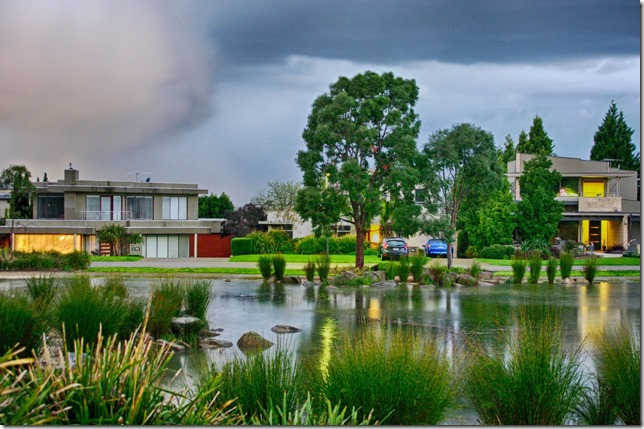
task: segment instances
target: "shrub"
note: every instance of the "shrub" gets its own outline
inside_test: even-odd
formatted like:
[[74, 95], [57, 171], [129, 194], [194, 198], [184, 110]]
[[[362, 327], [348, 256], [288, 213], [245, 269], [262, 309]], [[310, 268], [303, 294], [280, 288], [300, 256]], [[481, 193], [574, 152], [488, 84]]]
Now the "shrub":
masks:
[[584, 278], [591, 284], [592, 284], [596, 276], [598, 269], [598, 258], [594, 256], [589, 256], [584, 262], [583, 273], [584, 271]]
[[527, 265], [527, 261], [521, 258], [513, 257], [511, 264], [512, 269], [513, 273], [513, 278], [514, 284], [521, 284], [525, 275]]
[[560, 271], [562, 279], [565, 279], [570, 277], [575, 258], [573, 254], [569, 251], [565, 251], [561, 253], [559, 263], [560, 267]]
[[447, 277], [448, 270], [446, 266], [442, 265], [437, 261], [429, 266], [429, 270], [432, 281], [435, 286], [440, 287], [447, 286], [448, 280], [448, 275]]
[[37, 350], [40, 342], [40, 337], [45, 330], [45, 326], [34, 308], [30, 304], [29, 300], [26, 295], [21, 294], [11, 295], [7, 292], [0, 292], [0, 356], [8, 353], [18, 345], [24, 350], [16, 354], [24, 357], [32, 355], [32, 350]]
[[338, 250], [337, 251], [338, 254], [354, 254], [356, 250], [356, 235], [347, 235], [336, 238], [337, 246]]
[[525, 240], [521, 243], [521, 250], [526, 253], [536, 251], [541, 255], [545, 255], [549, 253], [550, 246], [549, 242], [542, 238], [533, 238]]
[[98, 338], [99, 332], [109, 336], [122, 333], [122, 328], [129, 316], [130, 307], [127, 300], [111, 293], [106, 288], [92, 286], [89, 277], [77, 275], [69, 279], [62, 292], [56, 310], [55, 318], [57, 322], [57, 327], [63, 329], [65, 344], [71, 348], [76, 339], [84, 339], [86, 344], [94, 344]]
[[65, 270], [85, 270], [90, 267], [91, 261], [91, 256], [88, 252], [84, 251], [73, 251], [63, 256], [63, 261], [62, 265]]
[[249, 254], [253, 254], [253, 240], [249, 238], [245, 237], [236, 237], [231, 240], [231, 253], [233, 256]]
[[185, 296], [185, 309], [188, 314], [201, 320], [206, 324], [207, 320], [206, 316], [207, 310], [211, 300], [210, 292], [211, 286], [211, 282], [208, 280], [194, 280], [186, 285]]
[[424, 253], [418, 253], [410, 258], [411, 264], [411, 268], [410, 268], [412, 276], [414, 282], [419, 283], [423, 282], [424, 268], [427, 263], [428, 259]]
[[283, 280], [285, 274], [286, 266], [286, 258], [282, 255], [272, 255], [272, 262], [274, 270], [275, 280], [279, 282]]
[[546, 268], [546, 270], [548, 281], [549, 284], [553, 284], [555, 279], [558, 263], [557, 259], [553, 257], [549, 257]]
[[604, 334], [596, 333], [593, 337], [598, 353], [594, 356], [599, 380], [607, 385], [606, 387], [613, 397], [617, 408], [617, 414], [625, 425], [641, 425], [641, 348], [639, 335], [636, 331], [625, 326], [620, 326], [608, 331]]
[[268, 280], [272, 274], [272, 258], [268, 255], [261, 255], [258, 259], [257, 265], [264, 280]]
[[328, 280], [328, 276], [330, 271], [330, 257], [323, 255], [321, 255], [316, 258], [315, 266], [316, 265], [319, 277], [322, 282], [326, 282]]
[[382, 338], [376, 330], [368, 329], [358, 336], [354, 335], [344, 337], [330, 358], [323, 386], [324, 395], [332, 403], [341, 403], [356, 408], [360, 407], [359, 416], [368, 416], [371, 411], [374, 420], [390, 425], [436, 425], [443, 421], [447, 407], [453, 402], [455, 395], [454, 381], [455, 375], [445, 354], [441, 351], [440, 340], [434, 337], [428, 337], [415, 330], [396, 330], [388, 332], [386, 338]]
[[44, 275], [46, 276], [33, 277], [26, 279], [26, 285], [28, 293], [32, 300], [37, 311], [41, 311], [48, 310], [53, 302], [56, 295], [59, 281], [56, 277], [49, 275]]
[[530, 253], [530, 259], [529, 264], [530, 268], [529, 281], [530, 284], [537, 284], [541, 275], [541, 269], [542, 265], [541, 252], [540, 250], [532, 250]]
[[313, 236], [307, 236], [299, 239], [295, 247], [295, 252], [299, 254], [303, 254], [312, 255], [325, 253], [326, 249], [325, 238], [321, 237], [317, 238]]
[[559, 316], [546, 313], [542, 315], [522, 310], [518, 317], [516, 334], [508, 330], [504, 341], [505, 347], [496, 348], [492, 355], [488, 355], [488, 348], [482, 344], [475, 346], [466, 373], [465, 393], [473, 404], [482, 423], [486, 425], [564, 425], [572, 415], [582, 395], [584, 378], [580, 366], [580, 348], [570, 355], [565, 351], [561, 343], [563, 333]]
[[511, 245], [505, 245], [495, 244], [484, 248], [480, 250], [479, 254], [481, 258], [486, 259], [510, 259], [514, 253], [514, 247]]
[[169, 279], [165, 279], [160, 282], [153, 285], [151, 291], [148, 325], [148, 331], [154, 338], [159, 338], [170, 333], [173, 318], [179, 316], [182, 308], [185, 290], [180, 282]]
[[478, 262], [474, 261], [471, 265], [469, 269], [469, 274], [473, 277], [478, 281], [480, 277], [480, 274], [482, 270], [481, 266]]
[[307, 280], [311, 282], [314, 281], [316, 268], [315, 263], [314, 261], [309, 260], [303, 267]]
[[397, 271], [399, 279], [401, 283], [406, 284], [408, 280], [411, 268], [409, 259], [403, 257], [398, 261], [397, 266]]
[[260, 254], [285, 253], [291, 253], [293, 249], [290, 238], [288, 236], [283, 230], [272, 230], [268, 232], [253, 232], [246, 237], [253, 241], [253, 253]]

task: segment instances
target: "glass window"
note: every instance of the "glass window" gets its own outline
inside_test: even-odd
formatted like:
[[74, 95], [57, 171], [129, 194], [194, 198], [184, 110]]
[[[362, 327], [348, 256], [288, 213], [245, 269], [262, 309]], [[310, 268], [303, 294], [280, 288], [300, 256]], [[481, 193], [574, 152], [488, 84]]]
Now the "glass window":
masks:
[[187, 220], [187, 197], [163, 197], [162, 202], [162, 218], [172, 220]]
[[91, 220], [100, 220], [100, 196], [96, 195], [87, 195], [86, 198], [86, 211], [84, 219]]
[[128, 196], [126, 200], [126, 204], [127, 216], [131, 219], [139, 220], [148, 219], [153, 219], [153, 200], [151, 196]]
[[64, 195], [40, 195], [37, 199], [37, 219], [64, 219]]

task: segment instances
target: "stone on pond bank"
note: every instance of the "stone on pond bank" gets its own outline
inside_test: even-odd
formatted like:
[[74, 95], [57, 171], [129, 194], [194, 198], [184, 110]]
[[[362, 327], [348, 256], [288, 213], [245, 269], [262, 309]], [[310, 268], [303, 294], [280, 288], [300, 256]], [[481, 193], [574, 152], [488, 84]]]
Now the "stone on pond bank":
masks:
[[278, 334], [293, 333], [302, 332], [302, 329], [291, 326], [285, 325], [276, 325], [271, 328], [271, 331]]
[[237, 346], [241, 349], [248, 348], [270, 348], [273, 344], [272, 342], [264, 338], [256, 332], [251, 331], [243, 334], [237, 342]]

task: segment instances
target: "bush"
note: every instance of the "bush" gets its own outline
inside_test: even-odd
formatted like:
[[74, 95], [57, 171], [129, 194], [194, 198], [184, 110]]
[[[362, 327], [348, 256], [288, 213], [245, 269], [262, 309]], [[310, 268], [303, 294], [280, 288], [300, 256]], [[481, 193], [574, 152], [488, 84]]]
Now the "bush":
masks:
[[337, 243], [337, 254], [355, 254], [356, 250], [356, 235], [346, 235], [340, 237], [334, 238]]
[[438, 287], [448, 286], [448, 277], [447, 275], [448, 271], [447, 266], [441, 265], [438, 261], [429, 266], [430, 276], [434, 285]]
[[562, 279], [565, 279], [570, 277], [572, 269], [575, 259], [574, 254], [568, 251], [561, 252], [559, 263], [560, 267], [560, 271]]
[[268, 280], [272, 274], [272, 260], [270, 255], [261, 255], [258, 259], [257, 265], [264, 280]]
[[38, 350], [41, 336], [45, 330], [45, 326], [35, 309], [31, 305], [27, 296], [21, 294], [11, 295], [6, 292], [0, 292], [0, 355], [4, 355], [17, 346], [25, 349], [17, 355], [25, 357], [32, 356], [32, 350]]
[[356, 408], [360, 407], [359, 414], [367, 417], [371, 411], [373, 420], [390, 425], [436, 425], [443, 421], [447, 407], [453, 403], [455, 396], [454, 380], [455, 375], [445, 354], [442, 350], [439, 339], [422, 335], [421, 331], [409, 330], [396, 330], [388, 332], [386, 338], [382, 338], [380, 334], [374, 330], [368, 329], [359, 336], [352, 335], [344, 337], [332, 355], [326, 369], [327, 373], [323, 386], [324, 395], [332, 403], [341, 403]]
[[410, 258], [411, 264], [411, 268], [410, 268], [412, 276], [414, 282], [419, 283], [423, 282], [424, 268], [427, 263], [428, 259], [424, 253], [418, 253]]
[[285, 274], [286, 266], [286, 258], [282, 255], [272, 255], [272, 262], [274, 270], [275, 280], [279, 282], [283, 280]]
[[231, 240], [231, 252], [232, 256], [242, 255], [249, 254], [253, 254], [253, 240], [249, 238], [245, 237], [236, 237]]
[[497, 244], [482, 248], [479, 253], [481, 258], [486, 259], [510, 259], [514, 253], [514, 246], [510, 245], [504, 245]]
[[293, 249], [290, 238], [288, 236], [283, 230], [272, 230], [268, 232], [253, 232], [246, 237], [253, 241], [253, 253], [258, 254], [287, 253], [292, 253]]
[[549, 284], [553, 284], [555, 279], [558, 263], [557, 259], [553, 257], [550, 257], [547, 263], [546, 270], [548, 281]]
[[527, 264], [527, 260], [520, 258], [513, 258], [511, 264], [513, 275], [514, 284], [521, 284], [525, 275]]
[[481, 266], [478, 262], [474, 261], [471, 265], [469, 269], [469, 274], [473, 277], [478, 281], [480, 277], [480, 274], [482, 270]]
[[85, 270], [90, 267], [91, 261], [91, 256], [88, 252], [84, 251], [74, 251], [67, 254], [63, 255], [62, 259], [63, 259], [62, 265], [65, 270]]
[[573, 414], [584, 390], [584, 379], [580, 365], [580, 348], [571, 354], [566, 353], [561, 343], [563, 332], [559, 316], [546, 313], [542, 315], [532, 312], [522, 311], [518, 317], [516, 334], [513, 329], [507, 333], [504, 341], [506, 346], [495, 349], [492, 355], [488, 354], [488, 347], [482, 344], [475, 347], [466, 372], [465, 393], [473, 404], [483, 425], [564, 425]]
[[530, 284], [537, 284], [541, 275], [541, 269], [542, 265], [541, 252], [540, 250], [532, 250], [530, 253], [530, 259], [529, 264], [530, 268], [529, 281]]
[[526, 253], [536, 251], [541, 255], [548, 255], [550, 247], [550, 243], [545, 240], [541, 238], [532, 238], [525, 240], [521, 243], [521, 250]]
[[598, 269], [598, 258], [594, 256], [589, 256], [584, 262], [583, 273], [584, 271], [584, 278], [591, 284], [592, 284], [596, 276]]
[[45, 276], [33, 277], [26, 279], [27, 290], [37, 311], [42, 311], [50, 309], [55, 298], [59, 282], [57, 278], [50, 275]]

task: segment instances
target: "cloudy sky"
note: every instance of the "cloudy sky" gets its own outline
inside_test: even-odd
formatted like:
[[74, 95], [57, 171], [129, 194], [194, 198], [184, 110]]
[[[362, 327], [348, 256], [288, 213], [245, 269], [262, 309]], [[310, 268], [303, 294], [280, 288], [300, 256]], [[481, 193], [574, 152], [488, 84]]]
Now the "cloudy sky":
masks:
[[419, 148], [433, 131], [467, 121], [493, 133], [499, 148], [508, 134], [517, 142], [520, 131], [528, 131], [536, 114], [541, 117], [558, 155], [588, 159], [595, 133], [613, 99], [634, 131], [634, 143], [640, 143], [640, 4], [634, 0], [457, 0], [203, 0], [104, 0], [3, 0], [0, 4], [0, 168], [24, 163], [36, 178], [47, 172], [50, 181], [60, 179], [71, 161], [83, 179], [112, 180], [143, 180], [196, 183], [214, 194], [228, 193], [237, 207], [246, 203], [271, 181], [300, 181], [302, 176], [294, 160], [305, 145], [301, 137], [312, 102], [341, 76], [351, 77], [365, 71], [390, 72], [418, 83], [421, 97], [415, 109], [422, 122]]

